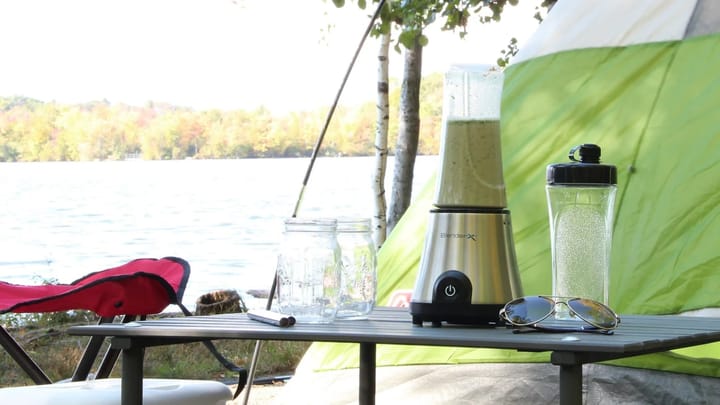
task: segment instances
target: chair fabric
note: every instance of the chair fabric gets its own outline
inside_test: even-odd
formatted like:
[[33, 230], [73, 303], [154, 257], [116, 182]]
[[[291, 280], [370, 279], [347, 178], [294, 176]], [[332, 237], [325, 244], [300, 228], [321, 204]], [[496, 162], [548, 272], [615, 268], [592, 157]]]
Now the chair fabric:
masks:
[[160, 313], [170, 304], [180, 305], [190, 273], [190, 266], [185, 260], [175, 257], [166, 257], [161, 259], [137, 259], [120, 266], [92, 273], [68, 284], [32, 285], [22, 285], [0, 282], [0, 314], [9, 312], [20, 313], [35, 313], [64, 311], [82, 309], [92, 311], [103, 317], [123, 315], [144, 315]]
[[[159, 313], [171, 304], [177, 305], [186, 317], [193, 314], [181, 303], [190, 274], [189, 262], [177, 257], [165, 257], [160, 259], [150, 258], [135, 259], [122, 265], [89, 274], [69, 284], [27, 285], [12, 284], [0, 281], [0, 313], [36, 313], [81, 310], [93, 311], [101, 317], [100, 322], [112, 322], [116, 316], [124, 316], [123, 322]], [[32, 379], [37, 384], [48, 384], [52, 382], [40, 367], [6, 330], [0, 325], [0, 344]], [[86, 379], [102, 344], [103, 338], [93, 337], [89, 342], [72, 378], [77, 381]], [[229, 370], [238, 372], [238, 392], [244, 388], [247, 378], [247, 371], [224, 358], [217, 350], [211, 341], [202, 342], [218, 361]], [[109, 348], [98, 370], [96, 378], [107, 378], [118, 356], [120, 350]]]

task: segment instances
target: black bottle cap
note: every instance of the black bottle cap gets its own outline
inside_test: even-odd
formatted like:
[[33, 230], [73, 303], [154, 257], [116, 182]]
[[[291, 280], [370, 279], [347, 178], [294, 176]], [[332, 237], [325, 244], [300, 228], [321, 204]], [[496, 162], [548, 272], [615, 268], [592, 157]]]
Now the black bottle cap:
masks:
[[[577, 185], [583, 184], [600, 186], [605, 185], [615, 185], [617, 182], [617, 171], [615, 166], [600, 163], [601, 149], [599, 146], [592, 144], [582, 144], [571, 149], [569, 153], [569, 157], [572, 162], [568, 163], [552, 164], [547, 167], [547, 184], [552, 185], [558, 184]], [[575, 156], [577, 153], [580, 157], [579, 162]]]

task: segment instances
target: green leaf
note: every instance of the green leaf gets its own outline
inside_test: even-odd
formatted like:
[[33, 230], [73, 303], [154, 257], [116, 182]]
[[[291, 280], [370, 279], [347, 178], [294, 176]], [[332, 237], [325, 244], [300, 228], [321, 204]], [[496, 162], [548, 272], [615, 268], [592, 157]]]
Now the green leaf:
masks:
[[429, 41], [427, 36], [422, 34], [421, 34], [418, 39], [418, 43], [423, 47], [427, 45]]
[[358, 4], [359, 8], [364, 10], [366, 7], [366, 1], [364, 0], [358, 0]]
[[334, 5], [339, 8], [343, 7], [345, 5], [345, 1], [343, 0], [333, 0]]
[[399, 42], [407, 48], [410, 49], [413, 47], [415, 38], [416, 36], [416, 32], [412, 31], [403, 31], [400, 35], [398, 39]]

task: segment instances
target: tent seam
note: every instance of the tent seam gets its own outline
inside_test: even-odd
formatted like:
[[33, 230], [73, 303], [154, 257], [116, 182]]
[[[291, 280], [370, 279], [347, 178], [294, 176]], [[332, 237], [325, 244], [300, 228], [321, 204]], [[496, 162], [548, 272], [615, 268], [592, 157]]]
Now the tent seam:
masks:
[[[632, 180], [632, 176], [635, 171], [635, 166], [639, 156], [640, 150], [648, 130], [649, 125], [655, 114], [657, 104], [659, 101], [662, 90], [675, 59], [678, 52], [678, 47], [673, 47], [671, 56], [658, 86], [644, 124], [632, 155], [630, 166], [628, 169], [628, 180], [623, 187], [616, 205], [616, 212], [618, 212], [622, 209], [623, 201]], [[613, 228], [616, 228], [619, 215], [616, 215], [613, 222]]]

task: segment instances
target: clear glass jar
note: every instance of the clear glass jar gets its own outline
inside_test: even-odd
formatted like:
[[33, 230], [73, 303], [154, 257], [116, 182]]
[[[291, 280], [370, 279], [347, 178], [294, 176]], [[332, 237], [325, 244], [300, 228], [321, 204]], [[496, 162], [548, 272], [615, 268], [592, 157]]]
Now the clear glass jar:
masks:
[[291, 218], [285, 220], [285, 229], [279, 250], [277, 265], [277, 312], [294, 316], [298, 322], [313, 323], [331, 323], [336, 315], [340, 286], [340, 277], [341, 253], [336, 236], [337, 221], [333, 219], [309, 219]]
[[376, 272], [376, 251], [371, 235], [371, 226], [370, 219], [364, 218], [340, 218], [337, 224], [337, 237], [341, 250], [342, 263], [341, 270], [341, 291], [338, 306], [337, 317], [345, 319], [365, 319], [372, 310], [375, 304], [377, 279]]

